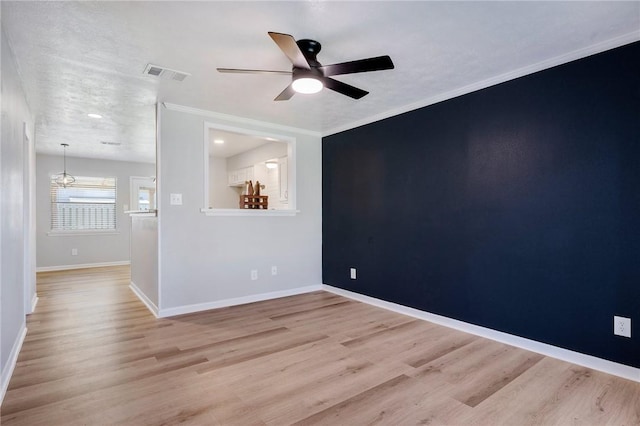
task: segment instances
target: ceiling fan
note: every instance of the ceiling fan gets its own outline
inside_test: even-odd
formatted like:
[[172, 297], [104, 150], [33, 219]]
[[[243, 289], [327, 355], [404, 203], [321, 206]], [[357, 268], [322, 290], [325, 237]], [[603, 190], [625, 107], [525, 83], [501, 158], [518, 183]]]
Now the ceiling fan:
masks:
[[369, 92], [334, 79], [329, 76], [391, 69], [395, 66], [389, 56], [382, 56], [323, 66], [316, 58], [321, 49], [321, 44], [314, 40], [307, 39], [295, 40], [291, 35], [273, 32], [268, 32], [268, 34], [293, 64], [291, 71], [278, 71], [247, 69], [217, 68], [217, 71], [224, 73], [247, 73], [270, 74], [283, 74], [292, 76], [292, 82], [273, 100], [278, 101], [288, 100], [296, 93], [317, 93], [324, 87], [358, 100], [369, 93]]

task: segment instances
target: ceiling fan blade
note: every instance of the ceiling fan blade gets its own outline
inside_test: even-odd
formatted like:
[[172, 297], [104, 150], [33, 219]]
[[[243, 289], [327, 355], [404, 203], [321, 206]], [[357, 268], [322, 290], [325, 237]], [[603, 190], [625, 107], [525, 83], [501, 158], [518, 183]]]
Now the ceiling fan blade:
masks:
[[217, 68], [217, 71], [223, 73], [230, 73], [253, 74], [273, 74], [290, 75], [293, 73], [290, 71], [281, 71], [265, 70], [245, 69], [223, 68]]
[[269, 35], [289, 59], [295, 67], [306, 69], [310, 69], [310, 65], [294, 39], [291, 35], [273, 32], [268, 32]]
[[283, 101], [288, 100], [296, 93], [293, 88], [291, 84], [285, 88], [274, 100], [275, 101]]
[[359, 99], [370, 93], [366, 91], [331, 78], [326, 77], [321, 79], [325, 87], [332, 90], [355, 99]]
[[395, 67], [389, 55], [370, 58], [323, 66], [318, 68], [327, 76], [365, 72], [392, 69]]

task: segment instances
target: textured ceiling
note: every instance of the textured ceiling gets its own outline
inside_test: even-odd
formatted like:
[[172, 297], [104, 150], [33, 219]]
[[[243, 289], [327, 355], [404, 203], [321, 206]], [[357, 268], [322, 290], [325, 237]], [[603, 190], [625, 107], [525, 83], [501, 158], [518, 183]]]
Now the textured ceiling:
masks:
[[[198, 2], [169, 1], [153, 2], [20, 2], [2, 1], [2, 26], [15, 55], [36, 124], [36, 151], [60, 154], [60, 143], [69, 143], [68, 156], [154, 161], [155, 101], [171, 103], [306, 129], [326, 134], [447, 97], [546, 66], [640, 39], [640, 2], [400, 2], [396, 1]], [[267, 31], [287, 32], [297, 38], [311, 38], [323, 43], [318, 59], [325, 64], [389, 54], [396, 65], [396, 70], [341, 76], [335, 78], [371, 92], [358, 102], [326, 89], [317, 95], [297, 95], [287, 102], [272, 101], [290, 81], [287, 75], [238, 75], [217, 73], [215, 67], [290, 70], [290, 63], [267, 35]], [[185, 82], [161, 80], [142, 74], [147, 62], [191, 73]], [[100, 120], [88, 118], [90, 111], [104, 115]], [[119, 146], [101, 144], [115, 141]]]

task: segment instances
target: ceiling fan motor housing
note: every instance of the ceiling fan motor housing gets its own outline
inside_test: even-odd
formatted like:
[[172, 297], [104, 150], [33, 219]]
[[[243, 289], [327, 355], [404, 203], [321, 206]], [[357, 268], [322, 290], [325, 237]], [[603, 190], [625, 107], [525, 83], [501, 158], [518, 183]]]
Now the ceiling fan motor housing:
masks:
[[[299, 93], [316, 93], [322, 89], [324, 85], [322, 81], [324, 73], [320, 67], [323, 66], [315, 59], [321, 48], [321, 44], [314, 40], [306, 39], [297, 40], [296, 43], [309, 65], [309, 69], [295, 66], [292, 67], [292, 86], [295, 91]], [[303, 79], [305, 81], [297, 81]]]
[[321, 44], [315, 40], [307, 39], [299, 39], [296, 43], [307, 60], [310, 67], [318, 67], [322, 66], [316, 59], [317, 55], [321, 50]]
[[300, 78], [313, 78], [317, 79], [325, 76], [321, 69], [313, 67], [311, 69], [307, 69], [295, 67], [292, 68], [293, 76], [293, 80], [296, 80]]

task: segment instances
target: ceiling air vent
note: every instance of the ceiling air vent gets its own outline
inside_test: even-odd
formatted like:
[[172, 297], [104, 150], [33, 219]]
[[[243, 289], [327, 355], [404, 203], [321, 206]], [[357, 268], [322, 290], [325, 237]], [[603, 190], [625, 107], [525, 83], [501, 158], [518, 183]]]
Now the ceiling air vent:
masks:
[[184, 81], [186, 77], [190, 76], [191, 74], [185, 72], [167, 68], [152, 64], [148, 64], [144, 70], [143, 74], [158, 77], [167, 80]]

